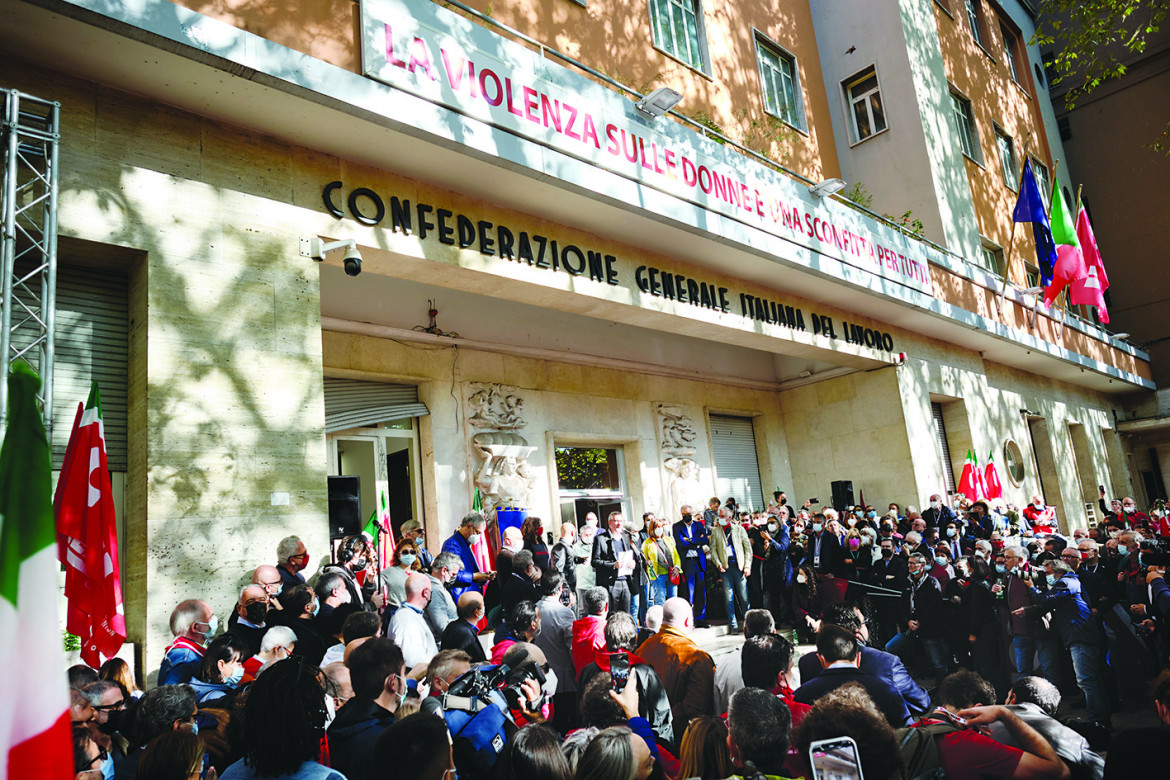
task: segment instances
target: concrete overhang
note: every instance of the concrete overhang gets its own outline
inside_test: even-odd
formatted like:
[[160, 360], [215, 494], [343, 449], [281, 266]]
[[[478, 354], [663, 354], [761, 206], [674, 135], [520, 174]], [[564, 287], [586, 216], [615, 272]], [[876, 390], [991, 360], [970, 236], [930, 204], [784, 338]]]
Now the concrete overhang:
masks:
[[[137, 0], [115, 3], [104, 0], [14, 0], [0, 8], [0, 44], [9, 55], [52, 70], [65, 72], [224, 122], [434, 184], [727, 273], [835, 307], [858, 312], [896, 328], [927, 335], [982, 354], [987, 360], [1102, 392], [1127, 393], [1155, 387], [1148, 379], [1051, 344], [1034, 336], [814, 252], [809, 249], [538, 144], [162, 0]], [[774, 351], [784, 351], [785, 343], [777, 340]]]

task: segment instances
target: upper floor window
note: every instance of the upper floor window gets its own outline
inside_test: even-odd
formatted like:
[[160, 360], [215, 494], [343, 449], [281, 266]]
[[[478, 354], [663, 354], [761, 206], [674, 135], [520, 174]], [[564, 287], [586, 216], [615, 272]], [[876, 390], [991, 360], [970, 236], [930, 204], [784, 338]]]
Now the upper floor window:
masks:
[[1018, 186], [1013, 140], [1003, 131], [996, 127], [996, 142], [1005, 184], [1009, 189], [1016, 190]]
[[1051, 191], [1052, 187], [1049, 169], [1035, 157], [1030, 157], [1038, 188], [1046, 208], [1048, 208], [1051, 195]]
[[765, 106], [767, 111], [791, 125], [800, 126], [797, 97], [798, 93], [794, 58], [757, 37], [756, 49]]
[[699, 0], [650, 0], [650, 14], [655, 44], [665, 52], [696, 69], [704, 71], [706, 67], [703, 36], [702, 15]]
[[953, 112], [955, 116], [959, 142], [964, 155], [977, 162], [982, 162], [978, 149], [978, 137], [975, 125], [970, 101], [957, 93], [952, 92], [951, 96]]
[[1005, 50], [1007, 67], [1011, 76], [1012, 80], [1018, 84], [1022, 84], [1020, 76], [1020, 65], [1019, 61], [1020, 53], [1019, 36], [1006, 23], [1001, 21], [1000, 28]]
[[855, 140], [860, 141], [885, 130], [887, 126], [885, 117], [884, 108], [875, 69], [870, 67], [845, 82]]
[[1003, 249], [984, 239], [981, 246], [982, 259], [985, 267], [992, 273], [998, 275], [1003, 276], [1005, 272], [1005, 261]]
[[965, 0], [965, 11], [973, 37], [976, 43], [985, 48], [980, 26], [979, 10], [977, 7], [979, 0]]

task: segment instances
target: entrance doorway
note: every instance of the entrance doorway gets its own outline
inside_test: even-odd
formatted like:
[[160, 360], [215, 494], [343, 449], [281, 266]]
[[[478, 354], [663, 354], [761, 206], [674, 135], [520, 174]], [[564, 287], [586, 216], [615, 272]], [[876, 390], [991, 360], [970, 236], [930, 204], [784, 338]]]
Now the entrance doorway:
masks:
[[377, 428], [359, 428], [327, 435], [331, 475], [360, 476], [360, 498], [362, 523], [381, 507], [384, 500], [388, 509], [394, 538], [399, 538], [402, 524], [411, 519], [422, 519], [422, 495], [418, 456], [417, 431], [413, 417], [391, 422]]

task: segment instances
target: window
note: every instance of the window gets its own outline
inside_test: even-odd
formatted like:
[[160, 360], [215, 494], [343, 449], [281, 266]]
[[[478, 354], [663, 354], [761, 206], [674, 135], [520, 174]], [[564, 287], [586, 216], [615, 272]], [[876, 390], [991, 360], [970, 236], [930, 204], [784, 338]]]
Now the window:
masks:
[[650, 0], [650, 12], [655, 44], [665, 52], [698, 70], [705, 70], [705, 60], [702, 34], [701, 11], [698, 0]]
[[964, 155], [979, 163], [980, 159], [978, 149], [978, 137], [974, 122], [970, 101], [957, 93], [951, 93], [953, 111], [955, 116], [960, 145]]
[[860, 141], [885, 130], [887, 126], [875, 68], [871, 67], [845, 82], [855, 138]]
[[984, 238], [981, 247], [981, 251], [983, 263], [986, 269], [996, 275], [1003, 276], [1005, 272], [1004, 265], [1004, 250]]
[[1031, 157], [1031, 161], [1038, 188], [1046, 208], [1049, 206], [1051, 191], [1051, 183], [1049, 169], [1035, 157]]
[[1018, 189], [1018, 180], [1016, 170], [1016, 163], [1014, 155], [1014, 145], [1012, 139], [997, 127], [995, 131], [997, 147], [1004, 179], [1006, 186], [1013, 191]]
[[756, 49], [763, 93], [766, 110], [791, 125], [800, 126], [799, 122], [794, 59], [757, 38]]
[[1001, 21], [1000, 28], [1005, 49], [1007, 66], [1012, 79], [1016, 84], [1021, 84], [1018, 67], [1019, 45], [1019, 38], [1011, 28], [1005, 23]]
[[1022, 454], [1017, 444], [1014, 440], [1009, 439], [1004, 443], [1003, 453], [1006, 471], [1013, 484], [1019, 486], [1022, 482], [1024, 475], [1024, 462]]
[[978, 45], [985, 48], [980, 27], [979, 12], [976, 6], [979, 0], [965, 0], [965, 8], [973, 38]]
[[1039, 288], [1041, 279], [1039, 269], [1034, 265], [1025, 263], [1025, 271], [1026, 287], [1030, 289], [1033, 288]]
[[944, 485], [948, 494], [952, 493], [956, 490], [956, 486], [944, 418], [942, 403], [931, 402], [931, 407], [935, 433], [935, 441], [936, 453], [940, 461], [944, 479]]

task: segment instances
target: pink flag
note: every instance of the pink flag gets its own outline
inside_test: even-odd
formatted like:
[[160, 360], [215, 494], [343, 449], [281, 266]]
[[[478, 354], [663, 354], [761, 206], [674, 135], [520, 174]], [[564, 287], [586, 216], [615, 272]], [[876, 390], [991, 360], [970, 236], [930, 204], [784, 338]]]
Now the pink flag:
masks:
[[1109, 288], [1109, 283], [1090, 222], [1086, 212], [1083, 207], [1079, 211], [1076, 223], [1076, 232], [1082, 251], [1087, 272], [1085, 277], [1073, 281], [1070, 286], [1070, 298], [1072, 303], [1080, 305], [1097, 306], [1098, 318], [1102, 323], [1109, 324], [1109, 319], [1103, 294]]

